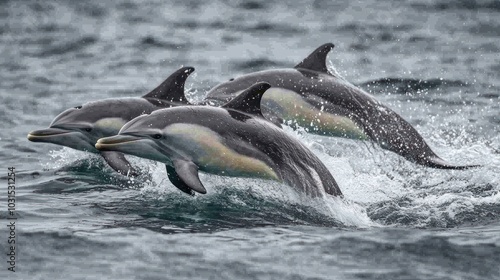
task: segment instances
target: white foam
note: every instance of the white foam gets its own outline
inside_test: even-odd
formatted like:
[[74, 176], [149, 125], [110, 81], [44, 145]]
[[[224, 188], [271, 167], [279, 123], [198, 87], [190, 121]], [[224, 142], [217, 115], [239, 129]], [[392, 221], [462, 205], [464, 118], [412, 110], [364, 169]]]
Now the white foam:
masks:
[[[462, 129], [448, 139], [437, 132], [429, 136], [423, 135], [436, 153], [451, 163], [460, 165], [479, 164], [483, 167], [466, 170], [444, 170], [425, 167], [414, 164], [393, 153], [367, 142], [313, 135], [285, 127], [287, 133], [303, 142], [317, 155], [333, 175], [340, 187], [347, 201], [351, 202], [347, 209], [359, 207], [377, 207], [377, 203], [385, 203], [393, 201], [394, 211], [387, 214], [409, 215], [418, 219], [412, 226], [427, 226], [436, 224], [445, 226], [451, 222], [459, 222], [463, 215], [477, 212], [483, 206], [500, 204], [499, 198], [500, 188], [500, 155], [498, 151], [500, 144], [500, 135], [488, 140], [478, 140]], [[347, 215], [347, 217], [335, 217], [342, 221], [354, 219], [356, 215]], [[471, 188], [485, 189], [472, 193]], [[407, 200], [402, 207], [398, 203], [402, 200]], [[346, 214], [346, 210], [337, 212]], [[495, 216], [499, 213], [490, 212]]]
[[90, 159], [89, 164], [97, 163], [98, 155], [69, 148], [63, 147], [62, 149], [52, 150], [49, 151], [48, 156], [50, 157], [50, 161], [45, 158], [40, 159], [41, 164], [44, 169], [49, 170], [56, 170], [61, 168], [67, 166], [71, 165], [71, 163], [84, 159]]

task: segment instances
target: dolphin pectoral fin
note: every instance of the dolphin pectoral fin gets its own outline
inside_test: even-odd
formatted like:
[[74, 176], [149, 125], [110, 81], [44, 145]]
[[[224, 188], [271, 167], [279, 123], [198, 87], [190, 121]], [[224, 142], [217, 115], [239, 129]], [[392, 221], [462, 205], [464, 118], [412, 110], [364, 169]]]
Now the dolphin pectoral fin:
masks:
[[172, 168], [167, 167], [167, 170], [170, 181], [178, 188], [183, 191], [187, 193], [186, 189], [188, 188], [205, 195], [207, 191], [201, 182], [198, 175], [198, 168], [193, 162], [184, 160], [173, 160], [174, 167]]
[[100, 151], [101, 155], [111, 168], [118, 172], [119, 173], [126, 176], [130, 176], [134, 177], [138, 176], [137, 172], [133, 169], [131, 165], [126, 159], [123, 153], [114, 151]]
[[195, 195], [192, 189], [181, 180], [175, 170], [175, 168], [165, 164], [166, 168], [167, 174], [170, 181], [173, 185], [183, 192], [189, 195], [193, 196]]
[[324, 73], [331, 75], [326, 65], [326, 59], [328, 54], [334, 47], [334, 43], [326, 43], [318, 48], [302, 61], [293, 68], [299, 68], [311, 70]]

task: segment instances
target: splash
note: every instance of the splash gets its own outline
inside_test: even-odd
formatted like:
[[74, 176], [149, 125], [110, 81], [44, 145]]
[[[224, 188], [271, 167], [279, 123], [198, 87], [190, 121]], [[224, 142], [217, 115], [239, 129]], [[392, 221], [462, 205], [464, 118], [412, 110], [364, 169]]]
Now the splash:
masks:
[[462, 225], [487, 223], [500, 214], [500, 203], [498, 199], [500, 190], [500, 157], [497, 148], [500, 142], [498, 137], [491, 140], [472, 140], [472, 136], [463, 131], [453, 138], [447, 139], [437, 133], [428, 138], [438, 153], [454, 162], [465, 163], [476, 163], [483, 166], [474, 169], [454, 171], [432, 169], [416, 165], [401, 158], [395, 154], [364, 142], [345, 139], [338, 139], [309, 135], [305, 137], [299, 133], [301, 140], [309, 146], [329, 169], [338, 182], [347, 200], [352, 200], [354, 204], [367, 209], [368, 215], [375, 223], [423, 228], [432, 227], [453, 227]]
[[75, 162], [80, 162], [84, 161], [87, 163], [89, 168], [95, 166], [98, 162], [99, 155], [94, 154], [85, 152], [65, 147], [61, 149], [57, 150], [49, 150], [49, 156], [51, 160], [46, 162], [41, 162], [42, 167], [46, 170], [55, 170], [63, 168], [69, 166], [74, 165]]
[[190, 206], [182, 204], [181, 208], [186, 207], [192, 208], [205, 209], [215, 204], [221, 205], [228, 211], [240, 211], [239, 208], [247, 209], [249, 216], [255, 215], [254, 211], [275, 212], [279, 217], [273, 216], [273, 219], [284, 219], [297, 220], [292, 216], [296, 214], [305, 215], [300, 223], [312, 223], [316, 224], [326, 219], [347, 227], [368, 227], [374, 225], [368, 217], [364, 208], [351, 201], [345, 201], [339, 198], [334, 198], [327, 195], [313, 199], [306, 195], [298, 192], [286, 185], [277, 182], [257, 179], [224, 177], [200, 173], [200, 178], [207, 190], [207, 194], [190, 197], [183, 194], [179, 197], [179, 191], [168, 181], [165, 169], [162, 164], [156, 164], [152, 169], [152, 180], [146, 183], [141, 190], [142, 195], [149, 199], [155, 200], [159, 199], [169, 201], [174, 197]]

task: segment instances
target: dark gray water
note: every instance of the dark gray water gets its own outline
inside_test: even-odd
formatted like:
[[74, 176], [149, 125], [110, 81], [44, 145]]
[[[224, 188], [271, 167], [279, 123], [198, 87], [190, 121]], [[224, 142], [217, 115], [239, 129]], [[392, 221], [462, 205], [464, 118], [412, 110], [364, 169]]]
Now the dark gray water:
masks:
[[[414, 0], [404, 1], [311, 1], [306, 6], [278, 1], [147, 1], [131, 0], [102, 4], [97, 1], [1, 1], [0, 6], [0, 150], [2, 174], [0, 247], [2, 279], [500, 279], [500, 1]], [[240, 74], [271, 68], [291, 67], [325, 41], [337, 44], [329, 58], [332, 66], [348, 80], [369, 91], [412, 123], [439, 155], [455, 164], [482, 164], [480, 168], [463, 171], [434, 170], [409, 163], [394, 154], [362, 142], [309, 135], [287, 129], [288, 133], [303, 140], [324, 162], [341, 187], [346, 200], [311, 200], [283, 185], [262, 181], [201, 175], [209, 194], [193, 198], [183, 195], [169, 183], [163, 165], [131, 157], [144, 173], [133, 182], [112, 172], [99, 157], [49, 144], [30, 143], [26, 138], [28, 131], [46, 127], [63, 109], [101, 98], [143, 95], [181, 65], [196, 66], [196, 72], [188, 81], [190, 99], [200, 101], [209, 87]], [[17, 167], [16, 273], [7, 271], [7, 184], [5, 175], [9, 166]]]

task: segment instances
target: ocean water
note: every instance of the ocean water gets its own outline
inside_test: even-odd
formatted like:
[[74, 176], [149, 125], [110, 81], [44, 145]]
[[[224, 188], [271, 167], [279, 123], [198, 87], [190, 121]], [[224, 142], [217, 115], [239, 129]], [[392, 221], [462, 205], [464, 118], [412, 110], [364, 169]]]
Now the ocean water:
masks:
[[[0, 153], [1, 159], [0, 212], [0, 276], [4, 279], [500, 279], [500, 1], [417, 0], [401, 1], [340, 1], [318, 0], [300, 4], [290, 1], [136, 1], [18, 1], [0, 2]], [[303, 141], [328, 167], [345, 195], [345, 199], [310, 199], [284, 185], [266, 181], [200, 175], [209, 193], [188, 198], [169, 183], [161, 163], [128, 157], [143, 173], [134, 180], [116, 174], [97, 156], [49, 144], [29, 142], [26, 138], [28, 131], [47, 127], [55, 116], [66, 108], [102, 98], [142, 96], [182, 65], [197, 68], [187, 82], [189, 99], [200, 102], [210, 87], [237, 75], [272, 68], [292, 67], [319, 45], [331, 41], [337, 46], [329, 56], [330, 66], [351, 82], [372, 93], [414, 125], [439, 156], [454, 164], [481, 164], [479, 168], [462, 171], [438, 170], [416, 165], [369, 143], [316, 136], [285, 128], [290, 135]], [[8, 255], [7, 167], [16, 169], [16, 272], [9, 271]]]

